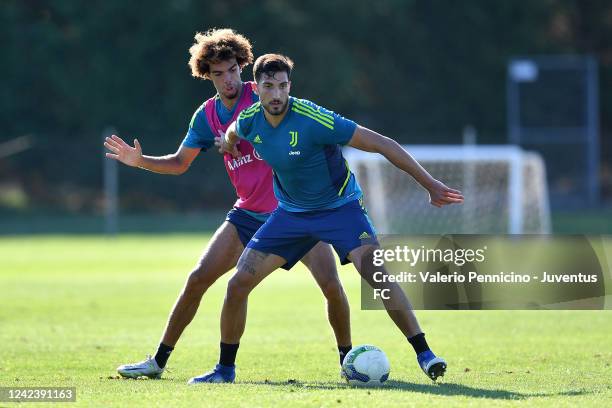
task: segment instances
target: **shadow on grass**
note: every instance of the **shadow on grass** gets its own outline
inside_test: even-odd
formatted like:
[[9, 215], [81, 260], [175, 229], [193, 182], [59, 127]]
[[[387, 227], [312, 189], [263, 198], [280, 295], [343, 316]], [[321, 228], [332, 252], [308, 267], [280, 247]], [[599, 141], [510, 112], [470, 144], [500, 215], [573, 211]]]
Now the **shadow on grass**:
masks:
[[[445, 396], [462, 396], [475, 398], [509, 400], [522, 400], [530, 398], [538, 398], [558, 396], [579, 396], [594, 393], [586, 390], [575, 390], [547, 393], [525, 393], [496, 389], [487, 389], [472, 387], [455, 383], [446, 383], [424, 384], [393, 380], [386, 381], [383, 386], [373, 387], [353, 387], [341, 382], [304, 382], [292, 379], [284, 382], [266, 380], [262, 381], [240, 381], [235, 385], [251, 385], [284, 388], [289, 390], [298, 389], [343, 390], [349, 390], [354, 389], [358, 390], [382, 392], [413, 392], [425, 394]], [[176, 379], [168, 378], [156, 379], [140, 378], [136, 379], [124, 378], [117, 375], [104, 377], [104, 379], [131, 381], [175, 381]], [[217, 384], [210, 384], [211, 387]]]
[[576, 390], [552, 393], [525, 393], [510, 391], [499, 389], [489, 389], [477, 388], [459, 384], [453, 383], [421, 384], [394, 380], [387, 381], [382, 387], [351, 387], [345, 384], [332, 382], [326, 383], [309, 382], [305, 383], [295, 380], [280, 382], [265, 380], [267, 381], [250, 381], [240, 382], [239, 384], [277, 387], [313, 389], [326, 389], [331, 390], [350, 389], [354, 389], [378, 391], [388, 391], [411, 392], [444, 396], [463, 396], [475, 398], [513, 400], [519, 400], [531, 398], [558, 396], [578, 396], [592, 393], [585, 390]]

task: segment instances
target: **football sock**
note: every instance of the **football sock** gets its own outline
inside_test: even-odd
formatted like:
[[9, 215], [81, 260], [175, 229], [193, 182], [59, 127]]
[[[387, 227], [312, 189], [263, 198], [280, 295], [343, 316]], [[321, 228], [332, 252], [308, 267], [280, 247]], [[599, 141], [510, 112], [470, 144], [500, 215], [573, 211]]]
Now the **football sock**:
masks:
[[174, 349], [174, 347], [171, 347], [166, 345], [162, 343], [160, 343], [157, 351], [154, 358], [158, 366], [163, 369], [167, 363], [167, 359], [168, 360], [171, 353]]
[[342, 365], [344, 358], [348, 352], [352, 349], [352, 345], [347, 345], [349, 346], [338, 346], [339, 356], [341, 366]]
[[414, 349], [414, 350], [417, 355], [425, 351], [431, 350], [430, 349], [425, 339], [425, 335], [424, 333], [420, 333], [416, 335], [408, 338], [407, 339]]
[[239, 345], [240, 344], [231, 344], [220, 342], [220, 355], [219, 364], [225, 366], [232, 367], [235, 365], [235, 361]]

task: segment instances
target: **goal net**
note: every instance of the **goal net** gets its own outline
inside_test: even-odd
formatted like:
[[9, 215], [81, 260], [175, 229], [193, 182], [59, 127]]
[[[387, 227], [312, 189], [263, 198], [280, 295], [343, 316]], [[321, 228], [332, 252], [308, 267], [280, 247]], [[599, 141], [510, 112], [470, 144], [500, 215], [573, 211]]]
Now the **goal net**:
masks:
[[436, 178], [453, 188], [461, 190], [465, 198], [463, 205], [453, 205], [437, 208], [429, 204], [428, 193], [411, 177], [395, 167], [380, 155], [347, 148], [344, 155], [364, 192], [364, 199], [371, 218], [379, 233], [386, 234], [450, 234], [454, 233], [491, 234], [551, 233], [550, 213], [544, 161], [537, 153], [523, 151], [515, 146], [449, 145], [411, 145], [403, 147]]

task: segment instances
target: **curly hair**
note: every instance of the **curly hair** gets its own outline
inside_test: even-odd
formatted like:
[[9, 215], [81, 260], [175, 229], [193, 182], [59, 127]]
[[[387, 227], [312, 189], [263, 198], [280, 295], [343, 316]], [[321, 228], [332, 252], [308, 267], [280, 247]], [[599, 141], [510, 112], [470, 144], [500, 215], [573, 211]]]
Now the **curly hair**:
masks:
[[190, 47], [189, 52], [191, 56], [188, 64], [191, 68], [192, 76], [204, 79], [209, 79], [210, 69], [210, 64], [228, 60], [234, 57], [241, 69], [253, 62], [252, 46], [249, 40], [242, 35], [235, 32], [233, 29], [225, 29], [210, 29], [204, 33], [198, 32], [195, 36], [195, 43]]

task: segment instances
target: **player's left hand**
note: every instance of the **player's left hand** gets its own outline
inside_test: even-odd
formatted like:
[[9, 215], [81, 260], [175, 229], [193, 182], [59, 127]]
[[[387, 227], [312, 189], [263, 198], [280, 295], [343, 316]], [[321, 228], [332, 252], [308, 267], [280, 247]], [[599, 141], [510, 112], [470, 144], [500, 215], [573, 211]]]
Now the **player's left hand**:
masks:
[[433, 180], [435, 181], [429, 186], [427, 188], [430, 198], [430, 204], [431, 204], [439, 208], [445, 205], [456, 204], [464, 203], [464, 198], [461, 191], [447, 187], [445, 184], [437, 180]]

